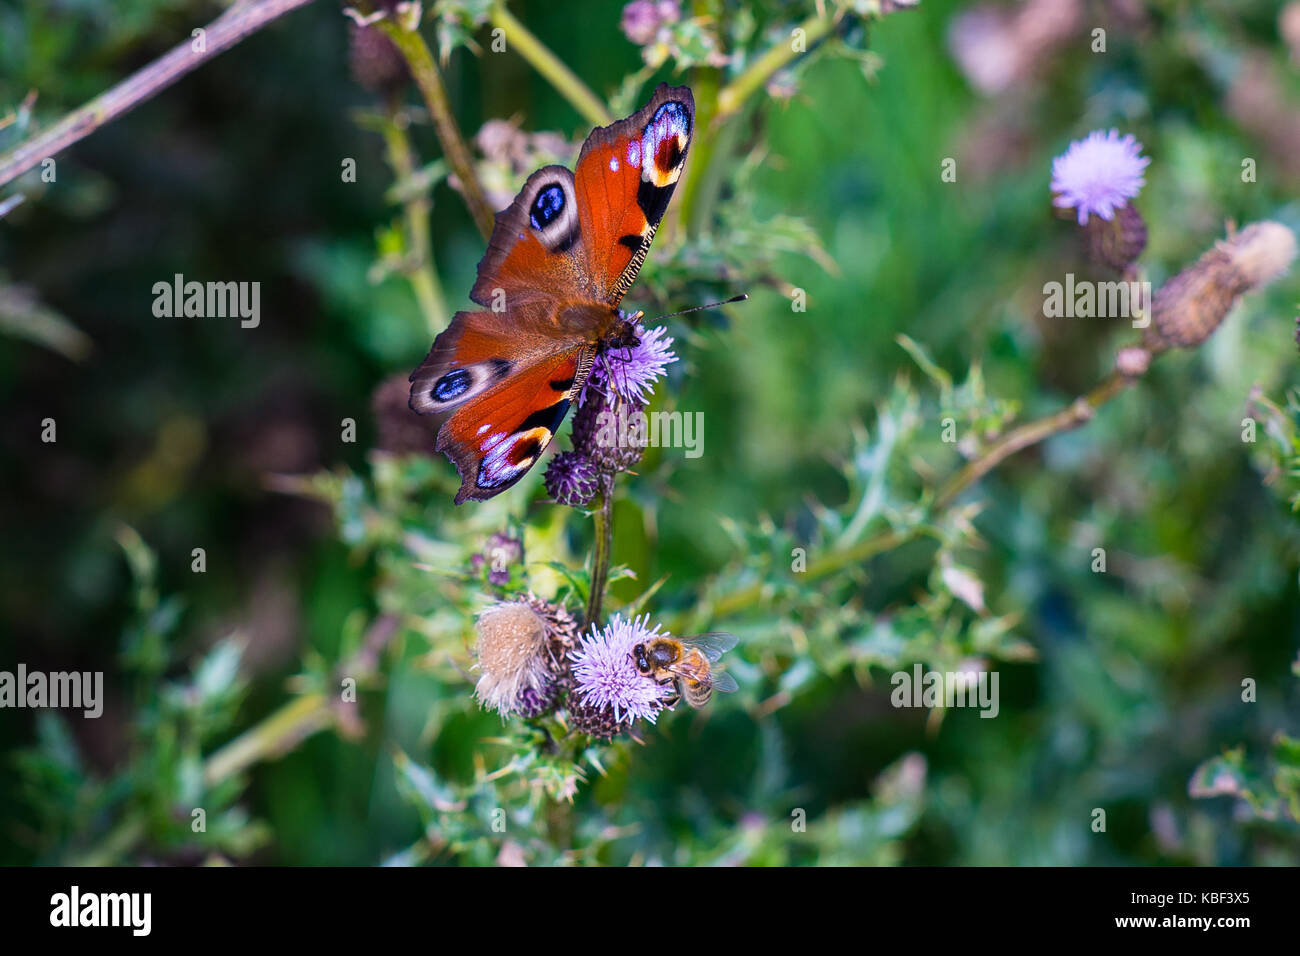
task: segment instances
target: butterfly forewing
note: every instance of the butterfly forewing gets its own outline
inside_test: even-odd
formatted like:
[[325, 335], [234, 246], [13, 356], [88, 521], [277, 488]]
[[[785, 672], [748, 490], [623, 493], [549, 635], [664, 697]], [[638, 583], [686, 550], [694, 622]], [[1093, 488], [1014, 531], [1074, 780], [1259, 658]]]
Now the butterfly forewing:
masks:
[[576, 167], [575, 184], [587, 273], [599, 287], [599, 297], [617, 306], [635, 279], [682, 174], [694, 129], [694, 102], [690, 88], [660, 85], [648, 105], [626, 119], [594, 131], [585, 142]]
[[589, 296], [585, 274], [585, 256], [573, 173], [563, 166], [551, 165], [532, 173], [511, 205], [498, 214], [488, 248], [478, 267], [478, 277], [469, 297], [476, 303], [499, 312], [507, 311], [529, 300], [581, 300]]

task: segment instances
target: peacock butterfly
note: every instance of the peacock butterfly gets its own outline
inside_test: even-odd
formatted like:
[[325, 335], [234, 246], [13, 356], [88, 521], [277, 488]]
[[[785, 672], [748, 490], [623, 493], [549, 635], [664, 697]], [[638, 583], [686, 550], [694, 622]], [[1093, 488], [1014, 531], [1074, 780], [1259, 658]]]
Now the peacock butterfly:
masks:
[[462, 483], [454, 502], [489, 499], [515, 484], [539, 459], [582, 390], [597, 353], [604, 349], [636, 346], [635, 322], [640, 314], [626, 315], [618, 307], [637, 275], [683, 171], [694, 128], [694, 101], [690, 88], [660, 85], [646, 106], [624, 120], [594, 130], [585, 141], [574, 172], [560, 165], [547, 166], [532, 174], [510, 206], [499, 214], [469, 298], [487, 311], [459, 311], [411, 377], [410, 407], [418, 413], [437, 416], [437, 447], [456, 465]]

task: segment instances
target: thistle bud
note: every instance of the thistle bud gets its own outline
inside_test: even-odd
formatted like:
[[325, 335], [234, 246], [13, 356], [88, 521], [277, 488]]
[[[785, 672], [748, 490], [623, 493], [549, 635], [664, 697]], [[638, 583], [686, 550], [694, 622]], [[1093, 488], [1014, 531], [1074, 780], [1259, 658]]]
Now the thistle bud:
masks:
[[1083, 229], [1085, 248], [1089, 259], [1123, 273], [1135, 263], [1145, 249], [1148, 234], [1146, 225], [1141, 215], [1131, 203], [1118, 209], [1109, 221], [1098, 216], [1091, 217]]
[[487, 579], [489, 584], [499, 587], [505, 587], [510, 583], [512, 565], [522, 565], [524, 554], [522, 540], [513, 538], [501, 532], [495, 532], [489, 537], [484, 551], [473, 555], [470, 560], [471, 566], [477, 571], [481, 571], [485, 566], [488, 570]]
[[383, 381], [372, 393], [371, 406], [378, 433], [377, 447], [381, 450], [398, 455], [419, 453], [431, 454], [436, 444], [437, 429], [429, 419], [414, 412], [409, 406], [410, 385], [406, 375], [398, 374]]
[[587, 390], [587, 398], [575, 418], [572, 437], [575, 451], [589, 459], [601, 473], [612, 474], [629, 470], [641, 461], [648, 439], [643, 423], [644, 403], [626, 400], [615, 394], [609, 395], [594, 387]]
[[1155, 351], [1175, 346], [1189, 348], [1203, 343], [1219, 326], [1240, 297], [1248, 291], [1263, 287], [1287, 271], [1297, 252], [1295, 238], [1290, 229], [1276, 222], [1267, 221], [1251, 225], [1219, 242], [1192, 265], [1165, 283], [1155, 295], [1152, 306], [1153, 323], [1147, 334], [1147, 346]]
[[410, 76], [403, 56], [383, 32], [371, 26], [362, 26], [354, 22], [350, 26], [348, 60], [353, 79], [369, 92], [396, 93]]

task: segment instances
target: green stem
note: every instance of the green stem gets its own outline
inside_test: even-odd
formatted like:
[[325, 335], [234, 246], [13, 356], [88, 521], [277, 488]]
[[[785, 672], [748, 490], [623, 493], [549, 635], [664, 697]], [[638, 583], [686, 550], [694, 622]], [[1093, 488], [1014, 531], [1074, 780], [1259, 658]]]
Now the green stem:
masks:
[[404, 56], [412, 76], [424, 99], [448, 163], [460, 181], [462, 194], [476, 225], [485, 238], [490, 238], [495, 217], [488, 204], [468, 147], [455, 121], [443, 81], [423, 36], [414, 28], [408, 29], [385, 18], [374, 24], [385, 33]]
[[800, 43], [796, 49], [796, 33], [788, 41], [774, 46], [752, 62], [748, 68], [726, 86], [718, 89], [718, 71], [710, 69], [700, 70], [696, 78], [697, 98], [697, 128], [709, 131], [709, 135], [698, 135], [692, 145], [691, 170], [684, 184], [681, 199], [682, 220], [693, 235], [704, 230], [710, 210], [730, 172], [714, 162], [715, 155], [727, 156], [736, 136], [736, 131], [730, 122], [753, 95], [763, 88], [774, 74], [805, 53], [833, 31], [837, 18], [830, 16], [812, 16], [798, 26]]
[[[1114, 372], [1086, 394], [1081, 396], [1064, 409], [1014, 429], [992, 445], [977, 459], [969, 463], [942, 485], [930, 509], [930, 516], [945, 512], [963, 491], [1013, 454], [1059, 433], [1081, 427], [1091, 420], [1097, 408], [1119, 395], [1137, 380], [1133, 377]], [[920, 536], [921, 528], [883, 531], [812, 562], [800, 576], [804, 580], [816, 580], [900, 546]], [[764, 584], [749, 585], [723, 595], [715, 600], [708, 609], [709, 620], [721, 619], [758, 604], [764, 596]], [[685, 619], [674, 622], [672, 630], [679, 633], [690, 624]]]
[[794, 35], [788, 41], [775, 45], [756, 60], [739, 76], [719, 92], [714, 123], [719, 124], [738, 112], [750, 97], [765, 86], [768, 80], [778, 71], [801, 56], [831, 33], [837, 21], [837, 17], [813, 15], [801, 23], [797, 29], [803, 32], [797, 47]]
[[607, 582], [612, 552], [613, 479], [605, 479], [597, 507], [593, 513], [594, 533], [595, 540], [591, 580], [584, 624], [587, 627], [600, 626], [603, 600]]
[[[430, 223], [431, 203], [426, 194], [414, 192], [402, 201], [408, 236], [408, 251], [404, 271], [420, 306], [428, 330], [433, 336], [442, 331], [450, 322], [444, 294], [435, 267], [431, 239]], [[393, 112], [384, 130], [389, 162], [398, 183], [409, 182], [415, 171], [414, 157], [406, 127], [399, 113]]]
[[19, 144], [0, 158], [0, 187], [8, 183], [27, 170], [60, 152], [153, 96], [202, 64], [289, 11], [309, 4], [313, 0], [255, 0], [231, 7], [203, 30], [203, 49], [195, 49], [198, 38], [187, 36], [183, 42], [42, 132]]
[[615, 121], [604, 103], [568, 67], [509, 12], [504, 2], [497, 2], [492, 7], [490, 17], [493, 25], [503, 30], [507, 45], [515, 50], [563, 96], [583, 117], [596, 126], [606, 126]]
[[296, 697], [241, 735], [211, 755], [204, 763], [204, 782], [210, 788], [262, 760], [288, 752], [303, 740], [330, 725], [333, 719], [328, 700], [322, 694], [310, 693]]
[[932, 512], [938, 513], [946, 509], [963, 490], [986, 474], [1012, 454], [1038, 443], [1055, 434], [1080, 427], [1090, 421], [1096, 409], [1126, 389], [1134, 380], [1115, 371], [1090, 391], [1056, 413], [1018, 427], [1005, 435], [991, 446], [977, 459], [969, 463], [941, 487], [932, 506]]

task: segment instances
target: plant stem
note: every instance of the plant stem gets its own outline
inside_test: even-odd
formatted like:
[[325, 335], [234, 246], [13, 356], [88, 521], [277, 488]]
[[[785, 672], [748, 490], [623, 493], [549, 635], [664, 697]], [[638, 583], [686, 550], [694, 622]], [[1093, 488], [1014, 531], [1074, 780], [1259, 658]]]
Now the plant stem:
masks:
[[772, 75], [802, 55], [832, 32], [836, 22], [836, 17], [813, 15], [798, 26], [803, 32], [803, 41], [796, 50], [793, 35], [788, 42], [775, 45], [751, 63], [745, 71], [724, 87], [718, 88], [717, 69], [697, 70], [697, 128], [710, 130], [709, 135], [698, 135], [692, 145], [691, 171], [687, 176], [680, 202], [682, 219], [692, 234], [698, 234], [706, 228], [709, 213], [722, 185], [731, 175], [731, 170], [719, 168], [714, 155], [728, 157], [737, 134], [728, 121], [738, 113], [748, 99], [765, 86]]
[[977, 459], [968, 464], [941, 486], [931, 509], [936, 513], [945, 510], [962, 491], [1014, 453], [1038, 443], [1055, 434], [1080, 427], [1091, 420], [1096, 409], [1131, 385], [1134, 380], [1115, 371], [1096, 387], [1056, 413], [1020, 426], [1008, 433], [992, 445]]
[[253, 0], [232, 7], [209, 25], [202, 34], [203, 48], [196, 51], [197, 37], [188, 38], [168, 52], [51, 126], [18, 145], [0, 158], [0, 187], [46, 159], [53, 156], [145, 101], [210, 59], [289, 11], [309, 4], [314, 0]]
[[612, 529], [613, 483], [612, 477], [603, 480], [599, 503], [593, 514], [594, 532], [595, 539], [591, 580], [584, 624], [587, 628], [599, 626], [601, 620], [603, 599], [607, 581], [612, 552]]
[[456, 123], [441, 76], [423, 36], [415, 28], [409, 29], [383, 18], [374, 24], [388, 36], [406, 60], [413, 79], [423, 96], [448, 163], [461, 183], [461, 190], [472, 217], [485, 239], [491, 236], [494, 218], [475, 170], [469, 149]]
[[614, 121], [606, 106], [563, 62], [529, 31], [508, 11], [504, 2], [496, 2], [490, 12], [491, 24], [503, 30], [508, 48], [512, 47], [566, 99], [583, 117], [596, 126], [606, 126]]
[[[942, 485], [930, 509], [931, 517], [947, 510], [964, 490], [1013, 454], [1059, 433], [1081, 427], [1092, 419], [1095, 410], [1127, 389], [1136, 379], [1115, 371], [1090, 391], [1059, 411], [1014, 429], [992, 445], [978, 458], [965, 466]], [[900, 530], [892, 529], [878, 533], [810, 563], [800, 579], [815, 580], [895, 548], [920, 536], [921, 528], [913, 527]], [[717, 598], [708, 609], [710, 619], [723, 618], [751, 607], [764, 599], [764, 584], [748, 585]], [[688, 623], [685, 619], [675, 622], [672, 630], [681, 631]]]
[[330, 724], [333, 719], [328, 702], [322, 694], [310, 693], [292, 699], [269, 716], [211, 755], [204, 763], [204, 781], [207, 786], [212, 787], [265, 758], [280, 755], [291, 750], [300, 742]]
[[803, 32], [801, 47], [796, 49], [794, 36], [788, 41], [773, 46], [756, 60], [739, 76], [718, 93], [714, 124], [718, 125], [739, 111], [746, 101], [767, 83], [774, 74], [807, 52], [813, 46], [830, 34], [837, 22], [837, 17], [814, 15], [802, 22], [797, 29]]
[[[437, 275], [433, 257], [430, 229], [431, 202], [426, 194], [414, 192], [402, 201], [408, 236], [408, 249], [404, 271], [420, 306], [429, 333], [435, 335], [447, 327], [449, 319], [443, 291]], [[384, 130], [389, 162], [398, 183], [409, 182], [415, 171], [414, 159], [406, 125], [399, 112], [393, 111]]]

